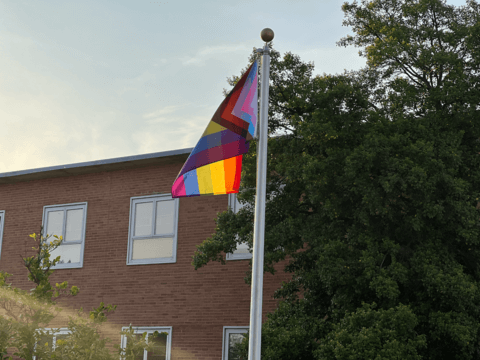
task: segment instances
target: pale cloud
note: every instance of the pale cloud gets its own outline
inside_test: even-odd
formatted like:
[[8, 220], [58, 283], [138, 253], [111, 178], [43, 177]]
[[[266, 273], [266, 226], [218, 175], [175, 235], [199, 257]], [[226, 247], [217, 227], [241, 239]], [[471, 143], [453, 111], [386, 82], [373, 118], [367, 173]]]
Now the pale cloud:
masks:
[[117, 95], [121, 96], [130, 91], [139, 92], [143, 92], [146, 84], [154, 82], [156, 78], [155, 74], [149, 71], [145, 71], [140, 74], [134, 77], [130, 78], [123, 78], [115, 79], [121, 81], [122, 85], [118, 87], [115, 91]]
[[153, 64], [154, 67], [157, 67], [165, 64], [169, 61], [167, 59], [163, 58], [159, 59], [158, 59], [156, 63]]
[[59, 54], [66, 55], [72, 59], [81, 61], [87, 63], [104, 67], [108, 67], [108, 64], [104, 61], [98, 61], [93, 57], [75, 47], [59, 43], [55, 40], [43, 33], [39, 33], [35, 34], [35, 38], [31, 38], [23, 36], [3, 30], [1, 35], [0, 42], [4, 44], [13, 43], [18, 46], [22, 46], [30, 48], [35, 45], [44, 52], [50, 54], [48, 55]]
[[[94, 105], [82, 96], [74, 84], [31, 70], [11, 57], [5, 56], [0, 59], [0, 75], [2, 82], [0, 89], [0, 153], [3, 154], [0, 164], [0, 172], [5, 172], [64, 164], [130, 155], [135, 144], [122, 141], [121, 136], [113, 131], [115, 123], [125, 122], [126, 114], [113, 110], [107, 110], [100, 105]], [[28, 38], [22, 40], [28, 43]]]
[[65, 117], [62, 110], [43, 95], [35, 98], [11, 98], [1, 93], [0, 98], [0, 118], [15, 121], [4, 124], [0, 139], [0, 153], [9, 153], [8, 157], [4, 157], [3, 167], [0, 171], [26, 169], [47, 166], [53, 163], [61, 163], [66, 153], [69, 152], [68, 145], [72, 140], [80, 141], [83, 134], [72, 129], [67, 129], [65, 125]]
[[227, 54], [238, 53], [244, 55], [249, 53], [252, 49], [252, 48], [243, 43], [241, 44], [237, 44], [217, 46], [209, 46], [201, 48], [194, 56], [190, 57], [188, 56], [180, 58], [182, 64], [186, 66], [190, 65], [201, 66], [205, 65], [206, 61], [219, 55], [223, 55]]
[[149, 119], [159, 117], [159, 116], [172, 113], [186, 105], [178, 106], [180, 105], [170, 105], [172, 106], [167, 106], [153, 112], [148, 113], [143, 115], [143, 118]]
[[195, 146], [209, 122], [213, 113], [214, 109], [207, 107], [195, 107], [195, 112], [200, 114], [195, 116], [191, 116], [187, 114], [179, 115], [172, 113], [176, 110], [173, 106], [156, 112], [164, 110], [166, 114], [171, 111], [171, 115], [160, 117], [156, 117], [153, 122], [147, 121], [147, 126], [143, 127], [132, 134], [132, 139], [137, 145], [137, 151], [140, 153], [147, 153], [168, 150], [187, 148]]
[[150, 124], [147, 129], [140, 130], [132, 134], [132, 139], [137, 145], [136, 149], [138, 153], [147, 153], [193, 147], [203, 131], [201, 129], [193, 128], [175, 127], [174, 125], [166, 126], [163, 124]]
[[133, 149], [128, 150], [128, 144], [117, 136], [110, 133], [111, 124], [118, 118], [118, 114], [97, 114], [93, 112], [80, 114], [67, 111], [68, 107], [43, 95], [35, 97], [18, 98], [12, 98], [0, 93], [0, 119], [9, 119], [15, 121], [2, 124], [3, 130], [0, 134], [0, 153], [9, 155], [3, 157], [0, 166], [0, 172], [10, 171], [64, 164], [87, 161], [124, 155], [129, 155]]

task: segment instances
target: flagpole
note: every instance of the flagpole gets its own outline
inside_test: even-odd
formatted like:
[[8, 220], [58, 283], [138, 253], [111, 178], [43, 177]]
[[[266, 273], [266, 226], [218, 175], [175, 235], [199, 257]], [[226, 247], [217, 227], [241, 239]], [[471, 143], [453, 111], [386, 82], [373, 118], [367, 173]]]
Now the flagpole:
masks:
[[252, 277], [250, 315], [249, 347], [248, 360], [261, 360], [261, 354], [262, 305], [263, 297], [263, 278], [264, 256], [265, 211], [266, 190], [267, 153], [268, 131], [268, 108], [269, 84], [270, 52], [267, 43], [273, 40], [274, 34], [271, 29], [267, 28], [262, 30], [261, 37], [265, 44], [264, 48], [256, 51], [262, 54], [260, 105], [260, 118], [257, 127], [258, 131], [257, 158], [257, 168], [254, 234], [253, 246]]

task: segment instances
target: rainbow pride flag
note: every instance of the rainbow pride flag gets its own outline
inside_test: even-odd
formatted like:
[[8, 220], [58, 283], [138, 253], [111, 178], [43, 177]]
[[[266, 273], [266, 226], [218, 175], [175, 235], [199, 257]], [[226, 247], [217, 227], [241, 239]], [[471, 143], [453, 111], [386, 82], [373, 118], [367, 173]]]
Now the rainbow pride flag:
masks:
[[253, 137], [257, 123], [258, 103], [257, 99], [258, 81], [257, 73], [258, 64], [256, 60], [244, 74], [216, 111], [199, 141], [187, 159], [172, 186], [172, 198], [184, 197], [238, 193], [239, 189], [243, 154], [247, 153], [249, 148], [249, 142]]

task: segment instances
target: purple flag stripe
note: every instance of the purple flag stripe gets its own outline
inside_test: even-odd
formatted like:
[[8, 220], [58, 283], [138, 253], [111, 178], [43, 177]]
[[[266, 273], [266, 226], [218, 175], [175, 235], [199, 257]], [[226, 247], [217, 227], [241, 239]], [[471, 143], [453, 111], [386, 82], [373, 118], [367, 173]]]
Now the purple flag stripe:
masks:
[[247, 153], [249, 148], [249, 145], [243, 137], [238, 141], [234, 142], [205, 150], [196, 154], [191, 154], [184, 165], [179, 174], [180, 177], [187, 172], [205, 165], [209, 164]]
[[201, 138], [195, 147], [191, 154], [195, 154], [213, 147], [224, 145], [233, 142], [241, 140], [241, 136], [227, 129], [216, 133], [210, 134]]

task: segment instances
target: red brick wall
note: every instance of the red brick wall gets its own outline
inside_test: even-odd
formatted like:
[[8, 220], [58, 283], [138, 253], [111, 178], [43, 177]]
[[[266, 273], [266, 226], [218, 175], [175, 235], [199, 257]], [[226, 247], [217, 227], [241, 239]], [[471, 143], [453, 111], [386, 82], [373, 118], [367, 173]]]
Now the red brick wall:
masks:
[[[66, 280], [80, 288], [80, 294], [67, 302], [72, 309], [82, 307], [87, 310], [98, 306], [101, 301], [118, 305], [117, 311], [110, 317], [110, 323], [117, 329], [130, 324], [134, 326], [172, 326], [172, 359], [221, 359], [223, 326], [249, 326], [250, 287], [243, 281], [249, 260], [229, 261], [225, 266], [215, 262], [195, 271], [191, 263], [195, 246], [210, 236], [214, 229], [214, 219], [217, 213], [227, 209], [227, 195], [180, 199], [179, 210], [177, 262], [172, 264], [126, 265], [128, 236], [130, 197], [157, 193], [169, 193], [172, 183], [182, 164], [165, 165], [31, 181], [0, 185], [0, 210], [5, 210], [3, 245], [1, 250], [0, 269], [13, 274], [12, 283], [27, 290], [33, 286], [27, 280], [27, 272], [22, 266], [21, 256], [26, 255], [34, 244], [28, 234], [39, 231], [42, 221], [43, 206], [79, 202], [88, 202], [85, 248], [83, 269], [58, 269], [52, 277], [54, 282]], [[276, 276], [265, 274], [263, 314], [274, 310], [276, 303], [272, 296], [286, 276], [281, 270]], [[121, 342], [118, 334], [116, 341]]]

